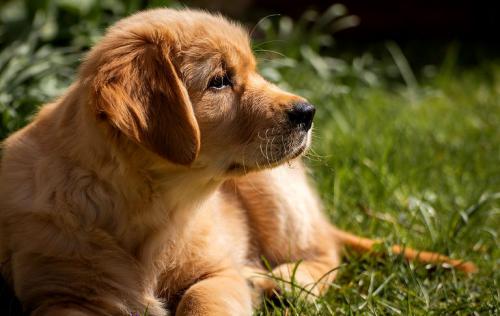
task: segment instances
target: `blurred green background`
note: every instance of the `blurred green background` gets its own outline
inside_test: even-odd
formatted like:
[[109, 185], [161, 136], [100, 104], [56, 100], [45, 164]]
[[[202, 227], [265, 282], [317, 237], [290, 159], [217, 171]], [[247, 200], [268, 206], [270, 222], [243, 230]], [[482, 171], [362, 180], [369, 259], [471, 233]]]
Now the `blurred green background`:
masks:
[[[25, 125], [40, 105], [61, 95], [74, 78], [82, 55], [100, 38], [107, 27], [120, 18], [142, 9], [160, 6], [180, 8], [190, 6], [220, 10], [238, 19], [252, 32], [253, 46], [261, 72], [266, 78], [284, 88], [307, 97], [317, 106], [313, 148], [306, 157], [329, 216], [336, 225], [365, 236], [384, 238], [388, 245], [395, 242], [475, 261], [481, 272], [471, 277], [447, 268], [406, 262], [386, 249], [388, 256], [356, 255], [348, 251], [338, 279], [328, 294], [313, 304], [303, 302], [299, 291], [285, 296], [287, 308], [268, 302], [256, 315], [351, 315], [355, 314], [440, 315], [498, 315], [500, 311], [500, 253], [500, 69], [498, 31], [498, 4], [483, 2], [382, 1], [378, 2], [348, 1], [343, 5], [320, 0], [291, 5], [284, 1], [191, 1], [180, 3], [175, 1], [105, 0], [14, 0], [0, 3], [0, 139]], [[17, 315], [19, 309], [14, 300], [1, 296], [0, 315]]]

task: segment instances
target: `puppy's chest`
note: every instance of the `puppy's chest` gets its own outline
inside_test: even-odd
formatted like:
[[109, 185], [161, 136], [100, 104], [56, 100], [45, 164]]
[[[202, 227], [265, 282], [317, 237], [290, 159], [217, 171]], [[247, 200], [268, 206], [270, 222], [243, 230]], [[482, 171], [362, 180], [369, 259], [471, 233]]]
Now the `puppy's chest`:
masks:
[[152, 236], [144, 243], [144, 249], [158, 247], [154, 257], [147, 258], [148, 251], [143, 251], [142, 260], [153, 262], [157, 270], [158, 284], [158, 291], [174, 292], [182, 289], [204, 276], [212, 273], [230, 265], [236, 268], [244, 265], [248, 257], [249, 237], [247, 222], [242, 209], [225, 196], [220, 194], [216, 193], [196, 209], [177, 214], [171, 218], [171, 222], [166, 225], [164, 231], [156, 236]]

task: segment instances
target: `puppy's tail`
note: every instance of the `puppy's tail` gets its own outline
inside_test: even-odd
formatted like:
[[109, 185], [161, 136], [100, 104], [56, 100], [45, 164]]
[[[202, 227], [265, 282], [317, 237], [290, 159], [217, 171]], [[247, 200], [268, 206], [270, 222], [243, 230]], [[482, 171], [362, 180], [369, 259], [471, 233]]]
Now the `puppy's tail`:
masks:
[[[457, 269], [461, 270], [467, 273], [474, 273], [479, 271], [474, 263], [467, 261], [452, 259], [444, 255], [437, 253], [417, 250], [399, 245], [393, 245], [391, 249], [393, 253], [401, 255], [408, 260], [413, 260], [425, 263], [431, 263], [436, 264], [445, 263], [450, 265]], [[382, 240], [374, 240], [362, 237], [334, 228], [333, 231], [335, 237], [340, 243], [353, 249], [359, 252], [368, 252], [373, 251], [375, 245], [382, 243]]]

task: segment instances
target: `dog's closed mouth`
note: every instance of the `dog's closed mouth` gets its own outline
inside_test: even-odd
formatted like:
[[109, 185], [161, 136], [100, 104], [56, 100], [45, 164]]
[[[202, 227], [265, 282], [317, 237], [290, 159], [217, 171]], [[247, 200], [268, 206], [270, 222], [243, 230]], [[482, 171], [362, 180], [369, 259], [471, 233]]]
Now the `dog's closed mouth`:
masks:
[[289, 155], [289, 157], [285, 160], [289, 160], [294, 159], [298, 157], [305, 152], [308, 147], [308, 137], [305, 137], [302, 143], [293, 151]]
[[310, 133], [306, 133], [301, 139], [299, 143], [286, 151], [283, 158], [275, 162], [275, 164], [279, 164], [296, 158], [300, 156], [302, 154], [308, 149], [310, 142]]
[[253, 171], [266, 169], [275, 167], [286, 162], [294, 159], [300, 156], [306, 151], [309, 146], [310, 140], [310, 135], [306, 134], [302, 139], [299, 144], [292, 147], [285, 149], [278, 157], [274, 157], [274, 159], [268, 159], [272, 158], [264, 152], [266, 151], [261, 151], [266, 160], [260, 162], [256, 162], [255, 165], [236, 162], [231, 163], [225, 171], [229, 174], [245, 174]]

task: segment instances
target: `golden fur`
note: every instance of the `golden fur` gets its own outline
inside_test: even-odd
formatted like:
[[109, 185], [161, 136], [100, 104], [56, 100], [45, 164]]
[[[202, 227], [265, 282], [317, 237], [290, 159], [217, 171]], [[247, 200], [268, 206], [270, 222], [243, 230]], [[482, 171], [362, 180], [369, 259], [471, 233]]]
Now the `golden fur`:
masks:
[[[149, 315], [166, 315], [166, 307], [180, 315], [245, 315], [251, 313], [251, 289], [243, 275], [261, 269], [260, 256], [264, 254], [277, 269], [286, 269], [280, 264], [301, 258], [324, 258], [319, 274], [337, 264], [338, 257], [332, 238], [326, 238], [328, 227], [306, 182], [300, 163], [254, 174], [235, 180], [228, 180], [233, 176], [276, 165], [303, 152], [309, 137], [295, 132], [286, 126], [286, 110], [303, 99], [280, 90], [257, 75], [247, 35], [240, 27], [220, 17], [200, 12], [162, 9], [140, 13], [116, 23], [83, 62], [77, 80], [59, 100], [42, 108], [32, 123], [4, 141], [0, 191], [1, 250], [2, 272], [13, 286], [26, 311], [36, 315], [74, 315], [128, 315], [148, 309]], [[206, 88], [211, 78], [231, 72], [233, 87], [218, 91]], [[317, 249], [316, 244], [331, 250]]]
[[[289, 280], [295, 260], [302, 260], [296, 275], [297, 281], [317, 295], [325, 291], [334, 274], [321, 278], [327, 272], [338, 265], [340, 259], [334, 229], [323, 216], [319, 202], [307, 181], [303, 165], [295, 158], [309, 146], [310, 134], [287, 126], [286, 113], [294, 103], [306, 101], [281, 90], [258, 75], [247, 35], [242, 28], [220, 17], [197, 11], [160, 9], [139, 13], [118, 22], [90, 52], [81, 66], [77, 80], [59, 100], [43, 107], [30, 124], [4, 141], [0, 180], [0, 257], [2, 274], [13, 287], [25, 310], [32, 315], [126, 315], [147, 310], [150, 316], [167, 315], [167, 310], [178, 315], [251, 315], [253, 298], [256, 303], [260, 295], [277, 289], [275, 283], [259, 275], [263, 270], [261, 255], [266, 258], [279, 276]], [[212, 79], [231, 76], [231, 86], [220, 89], [207, 88]], [[290, 165], [279, 166], [290, 159]]]

